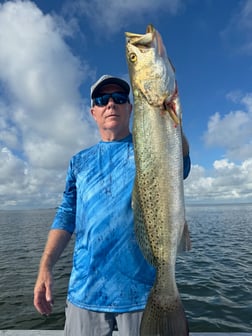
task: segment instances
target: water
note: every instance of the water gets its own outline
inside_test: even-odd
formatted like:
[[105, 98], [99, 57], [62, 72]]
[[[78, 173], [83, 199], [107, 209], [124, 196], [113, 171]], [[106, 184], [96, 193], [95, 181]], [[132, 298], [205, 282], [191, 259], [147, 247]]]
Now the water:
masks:
[[[192, 251], [179, 256], [177, 264], [177, 282], [189, 321], [191, 332], [252, 332], [252, 205], [245, 205], [187, 206], [187, 217], [190, 228], [192, 240]], [[54, 274], [55, 281], [54, 285], [55, 301], [53, 314], [47, 318], [40, 316], [33, 307], [33, 288], [36, 278], [38, 265], [55, 211], [50, 210], [10, 211], [0, 211], [0, 228], [1, 232], [0, 253], [0, 329], [63, 329], [64, 323], [64, 310], [68, 279], [71, 268], [72, 241], [55, 267]]]

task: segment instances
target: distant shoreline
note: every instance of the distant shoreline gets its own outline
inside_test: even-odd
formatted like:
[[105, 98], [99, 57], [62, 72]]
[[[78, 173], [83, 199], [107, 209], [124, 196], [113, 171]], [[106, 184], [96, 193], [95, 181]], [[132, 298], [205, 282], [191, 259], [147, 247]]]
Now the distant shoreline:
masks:
[[[252, 202], [226, 202], [228, 203], [220, 202], [206, 203], [202, 202], [196, 203], [198, 202], [191, 202], [193, 203], [187, 202], [185, 204], [186, 207], [200, 207], [207, 206], [211, 207], [216, 206], [235, 206], [233, 205], [242, 206], [247, 206], [252, 205]], [[42, 211], [55, 210], [55, 212], [58, 208], [58, 205], [57, 207], [43, 208], [13, 208], [1, 209], [0, 207], [0, 211]]]

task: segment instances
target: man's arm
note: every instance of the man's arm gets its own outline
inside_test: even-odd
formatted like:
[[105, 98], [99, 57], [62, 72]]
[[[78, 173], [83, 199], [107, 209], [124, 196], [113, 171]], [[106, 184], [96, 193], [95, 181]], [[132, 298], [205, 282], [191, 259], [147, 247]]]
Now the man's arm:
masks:
[[182, 143], [183, 157], [185, 157], [189, 155], [189, 144], [183, 132], [182, 133]]
[[183, 161], [183, 177], [185, 180], [188, 176], [190, 172], [191, 166], [191, 162], [189, 154], [189, 144], [185, 136], [182, 131], [182, 143]]
[[70, 233], [64, 230], [58, 229], [52, 229], [49, 233], [46, 245], [41, 259], [37, 280], [34, 289], [34, 305], [37, 310], [42, 314], [48, 315], [52, 312], [53, 298], [53, 280], [52, 271], [53, 267], [59, 258], [61, 254], [67, 245], [71, 237]]

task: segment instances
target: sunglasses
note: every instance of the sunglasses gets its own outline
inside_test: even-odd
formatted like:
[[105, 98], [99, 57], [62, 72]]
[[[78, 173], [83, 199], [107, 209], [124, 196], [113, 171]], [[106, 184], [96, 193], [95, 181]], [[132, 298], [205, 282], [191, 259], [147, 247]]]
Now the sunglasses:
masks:
[[94, 105], [100, 106], [106, 106], [108, 103], [110, 98], [112, 98], [115, 104], [124, 104], [127, 102], [129, 102], [129, 98], [127, 94], [125, 93], [117, 92], [113, 92], [115, 93], [105, 94], [104, 94], [98, 97], [95, 97], [93, 100]]

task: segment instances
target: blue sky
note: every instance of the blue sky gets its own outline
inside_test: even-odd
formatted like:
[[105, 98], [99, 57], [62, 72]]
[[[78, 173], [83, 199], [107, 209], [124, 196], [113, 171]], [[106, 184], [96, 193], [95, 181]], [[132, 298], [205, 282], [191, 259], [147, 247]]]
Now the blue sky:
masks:
[[89, 113], [89, 86], [101, 75], [107, 73], [129, 79], [125, 55], [125, 31], [144, 33], [147, 25], [151, 22], [161, 34], [169, 56], [175, 66], [183, 112], [183, 126], [191, 147], [192, 170], [190, 176], [185, 182], [186, 203], [252, 202], [252, 12], [252, 2], [248, 0], [110, 0], [103, 1], [96, 0], [40, 0], [36, 1], [0, 1], [0, 209], [14, 209], [36, 207], [53, 207], [59, 204], [64, 187], [66, 171], [70, 157], [78, 151], [98, 141], [99, 135]]

